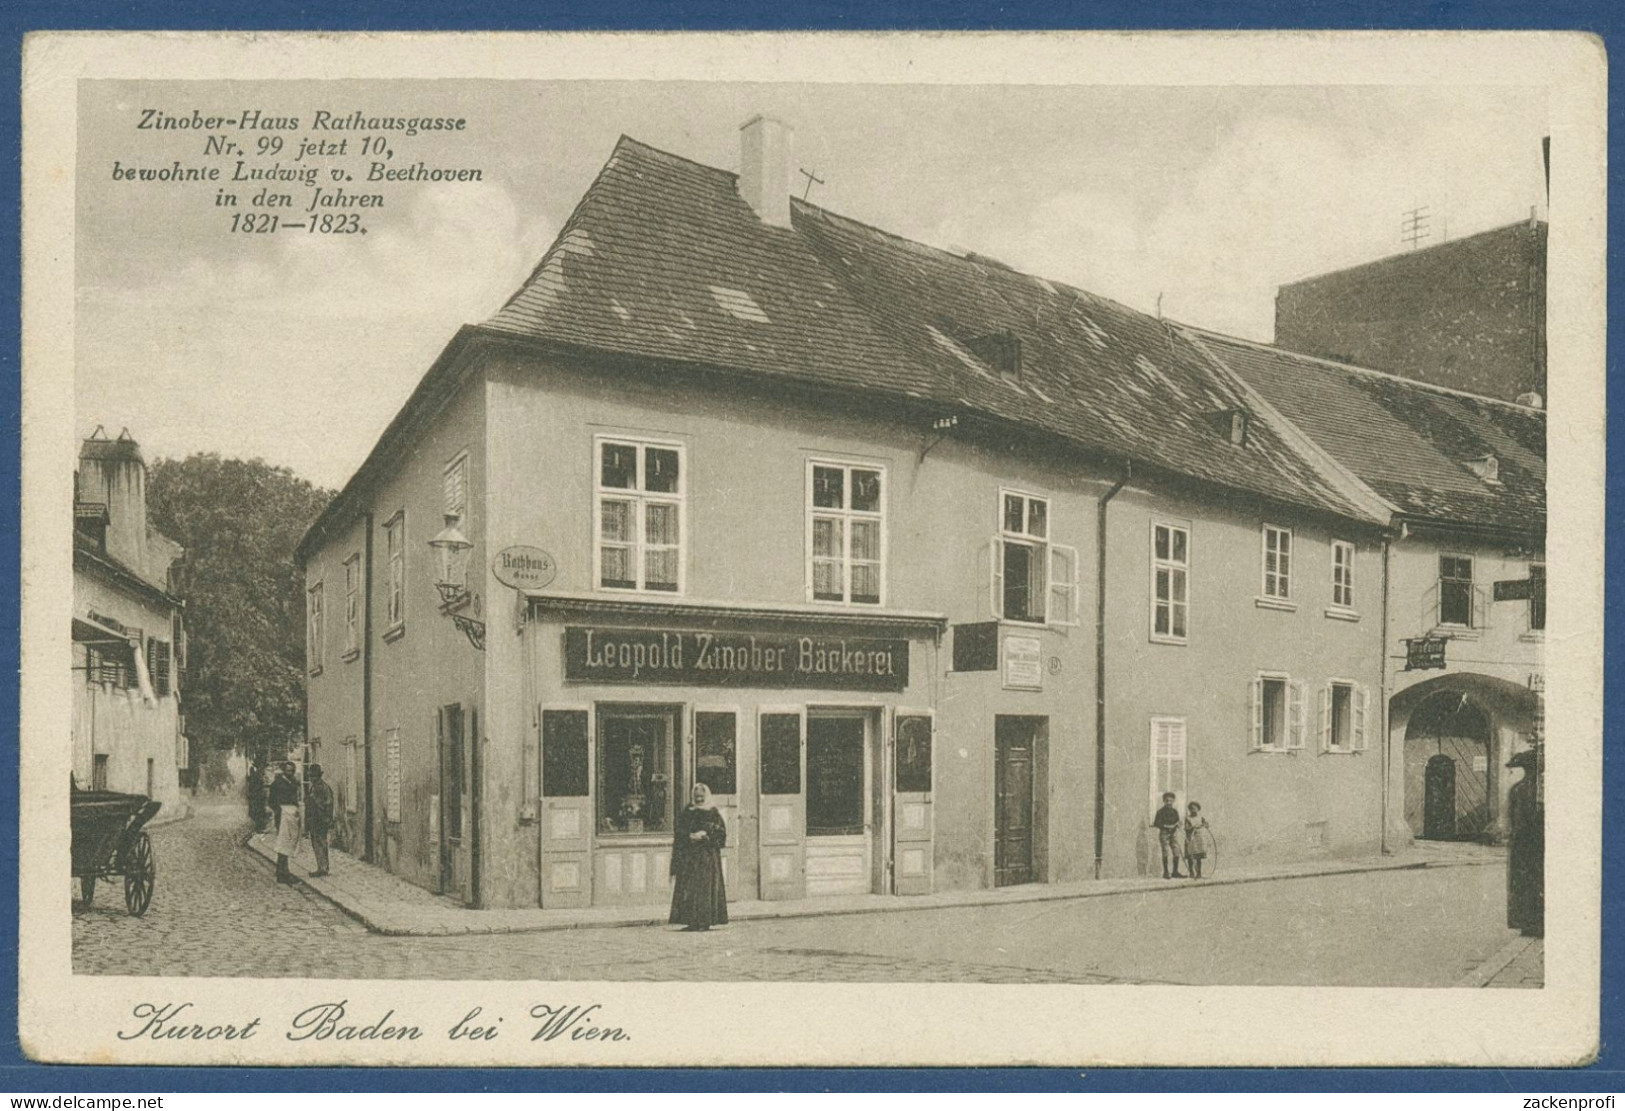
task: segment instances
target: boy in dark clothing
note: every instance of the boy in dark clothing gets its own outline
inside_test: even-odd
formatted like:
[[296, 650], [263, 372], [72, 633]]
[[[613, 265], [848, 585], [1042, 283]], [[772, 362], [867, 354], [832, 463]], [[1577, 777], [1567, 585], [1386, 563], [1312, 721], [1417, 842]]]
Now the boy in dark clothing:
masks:
[[1176, 796], [1172, 791], [1162, 795], [1162, 805], [1155, 815], [1152, 825], [1158, 832], [1164, 878], [1183, 878], [1179, 865], [1182, 853], [1179, 841], [1179, 833], [1182, 827], [1182, 818], [1175, 804]]

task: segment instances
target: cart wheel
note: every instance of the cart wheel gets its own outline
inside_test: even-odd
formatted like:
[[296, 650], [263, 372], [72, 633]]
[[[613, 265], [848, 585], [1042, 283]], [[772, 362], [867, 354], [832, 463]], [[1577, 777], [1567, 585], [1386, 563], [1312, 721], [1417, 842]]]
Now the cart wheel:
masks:
[[124, 856], [123, 866], [125, 883], [125, 899], [128, 912], [133, 916], [142, 916], [147, 910], [152, 899], [156, 875], [156, 863], [148, 835], [143, 831], [137, 835]]
[[80, 877], [81, 897], [83, 906], [89, 907], [93, 902], [96, 880], [95, 875], [85, 875]]

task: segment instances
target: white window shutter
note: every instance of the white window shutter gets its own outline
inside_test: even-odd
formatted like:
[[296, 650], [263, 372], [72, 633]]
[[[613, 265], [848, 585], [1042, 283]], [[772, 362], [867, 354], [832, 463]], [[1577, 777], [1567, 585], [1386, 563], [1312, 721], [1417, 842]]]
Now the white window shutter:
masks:
[[1330, 750], [1333, 740], [1331, 722], [1331, 690], [1329, 686], [1323, 686], [1318, 690], [1319, 704], [1319, 745], [1322, 752]]
[[1369, 689], [1361, 685], [1354, 693], [1354, 724], [1352, 746], [1355, 751], [1364, 751], [1368, 748], [1367, 733], [1369, 714]]
[[1051, 623], [1068, 626], [1079, 625], [1078, 551], [1074, 547], [1062, 545], [1051, 545], [1049, 550], [1050, 568], [1049, 581], [1050, 585], [1049, 618]]
[[1169, 723], [1169, 785], [1167, 789], [1175, 792], [1180, 803], [1184, 803], [1186, 796], [1186, 740], [1185, 733], [1186, 727], [1183, 721]]
[[990, 612], [995, 619], [1003, 619], [1004, 553], [1003, 540], [995, 533], [990, 540], [990, 587], [989, 600]]
[[1437, 627], [1440, 622], [1439, 600], [1440, 596], [1439, 584], [1436, 580], [1434, 585], [1423, 595], [1422, 629], [1431, 630]]
[[1263, 678], [1256, 678], [1252, 681], [1251, 702], [1252, 713], [1251, 717], [1252, 721], [1249, 747], [1250, 751], [1257, 751], [1263, 747]]
[[1287, 748], [1296, 750], [1304, 748], [1305, 716], [1304, 683], [1299, 680], [1289, 681], [1288, 733]]
[[1472, 588], [1473, 609], [1472, 618], [1474, 628], [1480, 630], [1488, 628], [1488, 616], [1489, 612], [1488, 597], [1486, 591], [1475, 585]]

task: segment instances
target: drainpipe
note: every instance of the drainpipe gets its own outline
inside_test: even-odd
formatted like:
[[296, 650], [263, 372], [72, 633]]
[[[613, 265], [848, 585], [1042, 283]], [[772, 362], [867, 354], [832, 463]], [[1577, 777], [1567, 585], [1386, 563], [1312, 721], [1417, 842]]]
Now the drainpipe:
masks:
[[1391, 736], [1389, 716], [1390, 685], [1389, 676], [1388, 643], [1391, 539], [1385, 535], [1382, 542], [1382, 580], [1380, 630], [1380, 685], [1382, 736], [1381, 820], [1380, 851], [1385, 856], [1392, 852], [1389, 837], [1389, 813], [1391, 802]]
[[373, 636], [373, 614], [374, 562], [373, 547], [374, 515], [370, 510], [364, 516], [364, 569], [362, 654], [363, 780], [363, 823], [363, 859], [369, 863], [376, 863], [374, 847], [374, 794], [372, 750], [373, 730], [372, 698]]
[[1132, 474], [1131, 463], [1125, 461], [1124, 474], [1097, 503], [1097, 608], [1096, 631], [1096, 686], [1095, 729], [1096, 733], [1094, 831], [1094, 878], [1098, 880], [1102, 876], [1105, 827], [1106, 786], [1106, 636], [1107, 563], [1106, 527], [1109, 502], [1124, 488]]

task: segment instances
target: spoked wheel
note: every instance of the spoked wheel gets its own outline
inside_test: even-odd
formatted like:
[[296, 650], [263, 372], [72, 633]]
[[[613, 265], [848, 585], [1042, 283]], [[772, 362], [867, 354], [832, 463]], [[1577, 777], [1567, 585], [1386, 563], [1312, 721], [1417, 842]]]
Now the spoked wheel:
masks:
[[80, 877], [81, 897], [83, 906], [89, 907], [93, 902], [96, 880], [95, 875], [85, 875]]
[[138, 834], [126, 851], [122, 862], [125, 884], [125, 899], [128, 912], [133, 916], [143, 916], [150, 904], [155, 886], [156, 872], [156, 863], [148, 835], [143, 831]]

